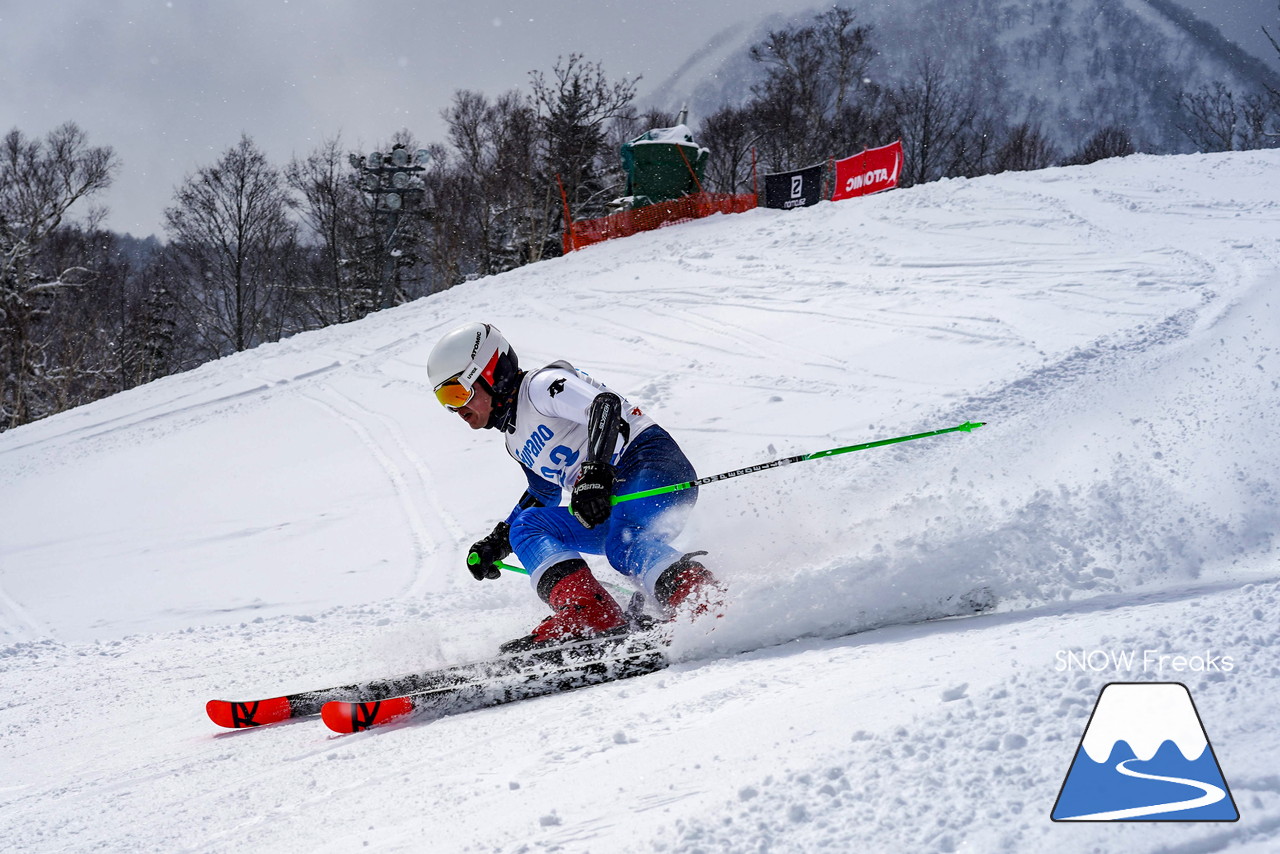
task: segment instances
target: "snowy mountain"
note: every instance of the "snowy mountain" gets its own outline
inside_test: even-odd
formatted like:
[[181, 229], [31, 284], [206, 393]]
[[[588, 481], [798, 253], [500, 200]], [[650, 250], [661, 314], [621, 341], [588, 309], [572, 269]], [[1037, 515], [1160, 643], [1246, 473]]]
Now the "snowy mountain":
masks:
[[[954, 180], [790, 212], [761, 210], [664, 228], [479, 281], [363, 320], [262, 347], [0, 435], [0, 840], [21, 852], [317, 850], [450, 851], [1266, 851], [1280, 844], [1276, 657], [1280, 644], [1280, 461], [1274, 429], [1280, 414], [1280, 201], [1280, 151], [1131, 158], [1084, 167]], [[472, 432], [432, 400], [425, 358], [442, 331], [475, 317], [497, 323], [529, 366], [566, 357], [636, 401], [679, 439], [704, 475], [804, 452], [981, 420], [987, 427], [754, 474], [706, 487], [681, 545], [702, 549], [731, 590], [725, 619], [678, 629], [673, 667], [655, 675], [463, 715], [337, 737], [310, 719], [246, 731], [219, 731], [204, 715], [206, 699], [247, 699], [481, 658], [543, 615], [525, 579], [473, 582], [461, 556], [516, 500], [524, 480], [491, 433]], [[1102, 686], [1120, 680], [1186, 683], [1241, 814], [1234, 824], [1053, 824], [1049, 815]], [[1002, 597], [998, 613], [952, 621], [871, 629], [982, 583]]]
[[[1191, 144], [1175, 124], [1177, 95], [1220, 81], [1239, 94], [1259, 92], [1265, 84], [1280, 88], [1280, 74], [1223, 37], [1218, 30], [1171, 0], [915, 0], [909, 3], [880, 0], [859, 0], [845, 4], [855, 10], [859, 22], [873, 26], [873, 43], [880, 53], [869, 70], [869, 78], [886, 86], [917, 78], [923, 58], [945, 69], [948, 76], [968, 81], [988, 103], [999, 103], [1010, 126], [1028, 120], [1041, 123], [1046, 134], [1064, 151], [1072, 151], [1099, 129], [1115, 123], [1129, 128], [1140, 150], [1166, 152], [1191, 151]], [[822, 7], [787, 14], [777, 13], [753, 26], [740, 23], [721, 32], [652, 92], [653, 103], [673, 111], [688, 102], [695, 123], [725, 104], [742, 104], [760, 78], [760, 67], [749, 59], [748, 50], [768, 33], [792, 23], [809, 24]]]
[[1103, 693], [1080, 746], [1094, 762], [1102, 762], [1110, 758], [1117, 743], [1126, 743], [1137, 758], [1147, 760], [1155, 756], [1164, 742], [1171, 742], [1186, 760], [1195, 760], [1201, 756], [1208, 744], [1190, 697], [1183, 688], [1173, 682], [1153, 685], [1116, 685]]

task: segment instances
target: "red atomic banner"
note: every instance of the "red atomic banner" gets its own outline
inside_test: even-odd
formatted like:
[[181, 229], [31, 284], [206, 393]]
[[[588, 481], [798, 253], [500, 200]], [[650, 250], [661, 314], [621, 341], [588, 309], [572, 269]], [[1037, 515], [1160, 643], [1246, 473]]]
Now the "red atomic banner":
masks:
[[888, 145], [866, 150], [861, 153], [835, 162], [836, 180], [832, 200], [840, 200], [875, 193], [897, 186], [903, 161], [902, 144], [900, 140]]

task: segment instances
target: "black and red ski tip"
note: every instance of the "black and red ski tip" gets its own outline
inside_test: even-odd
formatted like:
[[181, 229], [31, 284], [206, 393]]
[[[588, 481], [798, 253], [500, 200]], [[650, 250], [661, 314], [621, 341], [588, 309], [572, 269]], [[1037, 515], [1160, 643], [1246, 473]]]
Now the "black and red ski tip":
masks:
[[343, 734], [360, 732], [374, 726], [385, 724], [410, 714], [414, 708], [414, 703], [411, 697], [395, 697], [382, 700], [361, 702], [343, 701], [330, 701], [321, 708], [321, 718], [329, 729]]
[[294, 716], [294, 711], [287, 696], [244, 702], [217, 700], [207, 701], [206, 713], [214, 723], [225, 728], [236, 729], [254, 727], [288, 719]]

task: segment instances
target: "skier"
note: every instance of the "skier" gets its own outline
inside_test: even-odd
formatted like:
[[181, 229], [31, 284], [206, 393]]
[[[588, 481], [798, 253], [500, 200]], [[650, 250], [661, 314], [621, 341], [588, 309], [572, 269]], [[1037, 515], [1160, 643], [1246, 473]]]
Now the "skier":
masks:
[[706, 552], [681, 553], [670, 545], [697, 500], [696, 487], [613, 505], [610, 497], [695, 480], [694, 469], [675, 441], [644, 412], [564, 360], [528, 372], [520, 369], [515, 351], [495, 326], [473, 321], [448, 332], [434, 347], [428, 359], [427, 373], [438, 401], [475, 429], [497, 429], [503, 434], [508, 452], [522, 466], [529, 485], [507, 518], [470, 549], [480, 560], [469, 568], [476, 580], [499, 578], [497, 562], [514, 552], [530, 573], [534, 590], [554, 611], [526, 636], [501, 645], [504, 652], [572, 639], [627, 632], [627, 616], [592, 573], [582, 554], [603, 554], [615, 570], [637, 581], [670, 619], [679, 611], [697, 615], [721, 609], [724, 588], [697, 559]]

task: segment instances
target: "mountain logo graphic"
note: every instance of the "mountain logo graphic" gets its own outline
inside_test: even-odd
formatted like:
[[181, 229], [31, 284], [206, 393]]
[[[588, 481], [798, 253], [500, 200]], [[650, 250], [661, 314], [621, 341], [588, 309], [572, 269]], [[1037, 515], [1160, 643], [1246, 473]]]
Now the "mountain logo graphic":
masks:
[[1186, 822], [1236, 821], [1240, 816], [1188, 689], [1181, 683], [1110, 683], [1103, 687], [1050, 816], [1055, 821], [1141, 821]]

